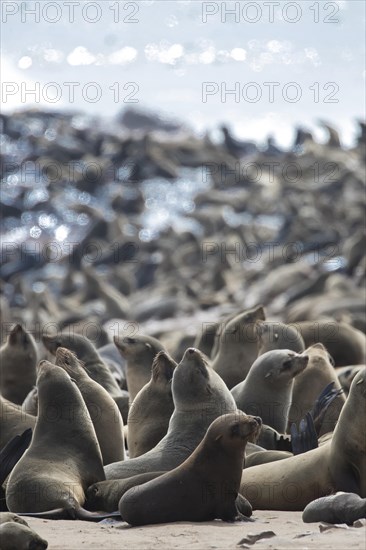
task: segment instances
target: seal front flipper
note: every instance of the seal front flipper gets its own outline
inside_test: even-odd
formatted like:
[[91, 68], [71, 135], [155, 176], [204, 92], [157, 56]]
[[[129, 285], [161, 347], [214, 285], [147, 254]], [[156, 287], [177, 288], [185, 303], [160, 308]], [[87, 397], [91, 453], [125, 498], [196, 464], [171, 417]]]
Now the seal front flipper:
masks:
[[335, 382], [333, 381], [326, 386], [321, 393], [317, 399], [311, 411], [312, 418], [314, 419], [314, 424], [317, 434], [319, 435], [321, 429], [325, 414], [328, 408], [331, 404], [337, 397], [343, 393], [342, 389], [334, 389]]
[[318, 447], [318, 442], [317, 435], [311, 413], [307, 413], [305, 419], [300, 420], [299, 431], [294, 423], [291, 426], [291, 435], [292, 451], [294, 455], [302, 454], [310, 450]]
[[239, 493], [238, 494], [235, 501], [235, 503], [240, 516], [241, 514], [247, 518], [248, 518], [253, 515], [252, 514], [252, 507], [250, 503], [244, 496]]
[[7, 443], [0, 453], [0, 485], [2, 485], [7, 477], [10, 473], [16, 464], [22, 456], [28, 447], [30, 443], [32, 436], [32, 430], [33, 429], [29, 428], [20, 435], [16, 436]]

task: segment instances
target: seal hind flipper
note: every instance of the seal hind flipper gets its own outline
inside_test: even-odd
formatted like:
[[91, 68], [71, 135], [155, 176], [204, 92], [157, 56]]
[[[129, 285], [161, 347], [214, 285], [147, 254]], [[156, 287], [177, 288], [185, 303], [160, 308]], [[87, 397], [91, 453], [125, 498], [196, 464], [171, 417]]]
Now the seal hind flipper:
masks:
[[106, 519], [116, 517], [121, 517], [119, 512], [117, 511], [109, 513], [99, 512], [91, 512], [81, 507], [77, 506], [73, 506], [66, 508], [60, 508], [52, 510], [42, 512], [38, 512], [16, 513], [20, 516], [40, 518], [49, 519], [69, 519], [76, 520], [93, 521], [97, 522]]

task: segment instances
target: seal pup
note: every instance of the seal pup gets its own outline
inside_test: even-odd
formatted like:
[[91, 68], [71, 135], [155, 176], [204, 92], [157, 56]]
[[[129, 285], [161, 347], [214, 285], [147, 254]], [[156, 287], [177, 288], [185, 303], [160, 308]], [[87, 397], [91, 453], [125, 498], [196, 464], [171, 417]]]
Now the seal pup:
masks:
[[43, 343], [48, 351], [55, 356], [58, 347], [66, 348], [75, 353], [79, 359], [84, 365], [85, 369], [91, 378], [105, 388], [115, 401], [121, 413], [124, 422], [127, 422], [128, 406], [128, 394], [121, 389], [108, 367], [103, 361], [95, 347], [89, 339], [82, 335], [75, 334], [71, 332], [68, 334], [58, 334], [54, 336], [43, 335], [42, 339]]
[[215, 519], [232, 522], [242, 518], [236, 503], [244, 459], [245, 447], [249, 437], [260, 429], [261, 420], [238, 412], [219, 417], [210, 425], [202, 441], [191, 455], [178, 467], [138, 487], [128, 490], [120, 500], [119, 509], [122, 518], [132, 526], [180, 521], [209, 521]]
[[65, 348], [59, 347], [56, 352], [56, 357], [55, 364], [65, 370], [75, 382], [81, 393], [91, 418], [99, 444], [102, 455], [104, 465], [121, 460], [125, 460], [124, 447], [123, 421], [119, 410], [116, 404], [108, 392], [99, 384], [91, 379], [74, 353]]
[[48, 546], [48, 542], [41, 537], [32, 529], [28, 525], [15, 520], [7, 521], [5, 522], [0, 519], [0, 538], [1, 550], [46, 550]]
[[239, 409], [249, 414], [257, 414], [261, 417], [263, 422], [281, 433], [285, 433], [287, 427], [288, 415], [290, 408], [295, 377], [305, 370], [310, 358], [306, 355], [301, 355], [289, 350], [278, 349], [266, 352], [258, 357], [252, 366], [245, 380], [233, 388], [231, 392]]
[[129, 457], [133, 458], [144, 454], [157, 445], [162, 438], [166, 435], [168, 428], [170, 419], [174, 409], [171, 385], [174, 370], [177, 364], [165, 351], [160, 351], [155, 357], [153, 361], [151, 379], [138, 393], [130, 407], [128, 417], [128, 434], [127, 439], [128, 443]]
[[366, 498], [362, 498], [358, 495], [353, 493], [337, 492], [336, 494], [314, 500], [307, 505], [304, 510], [302, 516], [303, 521], [307, 523], [318, 522], [324, 522], [333, 524], [342, 523], [352, 525], [354, 521], [362, 518], [366, 518]]
[[[334, 390], [340, 390], [341, 388], [336, 372], [331, 362], [331, 359], [325, 347], [320, 342], [307, 348], [305, 351], [309, 358], [309, 362], [307, 368], [295, 378], [292, 397], [292, 402], [289, 414], [289, 423], [297, 422], [306, 415], [307, 412], [311, 411], [318, 397], [327, 385], [334, 381]], [[332, 431], [336, 424], [340, 411], [344, 404], [345, 398], [343, 394], [339, 394], [329, 406], [322, 421], [322, 425], [319, 431], [319, 435]]]
[[302, 353], [305, 349], [305, 344], [300, 332], [295, 326], [277, 322], [261, 321], [257, 321], [256, 325], [256, 329], [258, 337], [258, 356], [275, 349], [286, 349], [291, 350], [297, 353]]
[[4, 398], [16, 404], [21, 405], [27, 395], [34, 385], [36, 380], [37, 350], [36, 343], [32, 335], [27, 332], [20, 324], [16, 324], [10, 331], [6, 342], [0, 349], [0, 392]]
[[51, 517], [76, 517], [87, 520], [92, 514], [82, 509], [85, 499], [85, 490], [92, 484], [105, 478], [103, 469], [101, 452], [90, 416], [79, 389], [63, 369], [46, 361], [41, 361], [38, 367], [37, 383], [39, 400], [39, 413], [30, 446], [16, 465], [9, 477], [6, 492], [6, 503], [11, 512], [34, 515], [45, 511]]
[[366, 441], [364, 431], [364, 413], [366, 405], [366, 371], [360, 371], [353, 380], [348, 398], [342, 410], [332, 438], [317, 448], [284, 460], [261, 465], [254, 466], [243, 471], [240, 493], [250, 501], [254, 509], [302, 511], [311, 501], [338, 491], [353, 492], [366, 499]]
[[134, 337], [120, 337], [114, 336], [113, 340], [120, 353], [127, 361], [126, 368], [126, 374], [127, 386], [130, 397], [130, 403], [134, 400], [138, 392], [149, 382], [151, 375], [151, 367], [156, 354], [164, 349], [161, 343], [155, 338], [143, 335], [138, 335]]
[[170, 420], [167, 434], [155, 447], [143, 455], [127, 461], [111, 464], [105, 467], [106, 479], [124, 479], [141, 473], [157, 471], [167, 471], [171, 470], [183, 462], [193, 451], [201, 441], [208, 427], [213, 420], [225, 413], [235, 412], [237, 408], [234, 400], [225, 384], [218, 374], [209, 366], [207, 358], [198, 350], [194, 348], [187, 348], [182, 360], [174, 370], [172, 381], [172, 394], [175, 408]]
[[216, 334], [216, 339], [218, 347], [217, 353], [214, 357], [212, 364], [212, 368], [218, 373], [230, 389], [244, 380], [248, 373], [251, 366], [255, 360], [258, 354], [257, 349], [257, 343], [258, 337], [255, 329], [255, 325], [258, 320], [265, 320], [265, 316], [263, 306], [257, 306], [257, 307], [246, 311], [236, 316], [230, 320], [223, 326], [221, 326]]

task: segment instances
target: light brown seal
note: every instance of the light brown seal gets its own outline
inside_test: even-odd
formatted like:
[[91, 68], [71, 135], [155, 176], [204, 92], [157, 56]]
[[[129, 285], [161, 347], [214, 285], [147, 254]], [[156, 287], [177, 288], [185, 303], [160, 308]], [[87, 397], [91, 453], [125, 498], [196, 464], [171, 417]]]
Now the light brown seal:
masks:
[[55, 361], [56, 365], [64, 369], [75, 382], [81, 393], [91, 418], [99, 444], [102, 455], [104, 465], [121, 460], [125, 459], [124, 445], [123, 421], [119, 410], [116, 404], [108, 392], [99, 384], [91, 379], [74, 353], [65, 348], [59, 347], [56, 352], [56, 357]]
[[133, 525], [140, 525], [181, 521], [206, 521], [217, 519], [232, 522], [241, 517], [236, 503], [244, 459], [245, 447], [249, 437], [260, 429], [260, 419], [238, 412], [219, 417], [210, 425], [204, 438], [192, 454], [181, 465], [157, 478], [137, 487], [132, 488], [123, 495], [119, 504], [119, 510], [123, 520]]
[[175, 361], [164, 351], [160, 351], [155, 357], [152, 366], [152, 372], [150, 381], [139, 391], [130, 407], [128, 417], [128, 443], [129, 457], [133, 458], [144, 454], [157, 445], [167, 432], [171, 416], [174, 410], [174, 406], [171, 387], [172, 378], [174, 370], [177, 365]]
[[188, 348], [179, 364], [174, 371], [172, 382], [172, 392], [175, 408], [170, 420], [167, 434], [155, 447], [143, 455], [133, 459], [108, 465], [105, 469], [107, 479], [124, 479], [142, 473], [157, 471], [168, 471], [179, 465], [190, 455], [200, 442], [212, 421], [224, 413], [234, 412], [238, 409], [230, 392], [221, 378], [209, 365], [206, 356], [194, 348]]
[[10, 474], [6, 490], [6, 500], [9, 510], [16, 513], [28, 513], [51, 512], [52, 517], [83, 517], [89, 514], [82, 510], [85, 499], [85, 491], [91, 484], [105, 479], [103, 469], [101, 453], [90, 416], [79, 389], [63, 369], [46, 361], [41, 361], [38, 368], [37, 382], [39, 401], [39, 413], [30, 446]]
[[129, 399], [127, 392], [121, 390], [111, 371], [102, 359], [95, 347], [89, 339], [81, 335], [75, 334], [71, 331], [70, 333], [60, 334], [53, 336], [44, 335], [42, 338], [43, 344], [54, 356], [58, 347], [66, 348], [74, 352], [83, 363], [86, 370], [90, 377], [104, 387], [116, 402], [124, 421], [127, 422], [127, 418], [129, 405], [128, 403]]
[[302, 511], [309, 502], [337, 491], [353, 492], [366, 499], [366, 440], [364, 430], [364, 418], [366, 403], [366, 371], [362, 371], [357, 374], [352, 383], [349, 395], [342, 410], [332, 438], [320, 447], [284, 460], [256, 466], [243, 471], [240, 491], [251, 503], [254, 509]]
[[257, 321], [256, 325], [256, 329], [258, 336], [258, 355], [262, 355], [268, 351], [276, 349], [286, 349], [294, 351], [297, 353], [302, 353], [305, 349], [305, 344], [300, 332], [294, 325], [289, 325], [279, 322]]
[[37, 350], [36, 343], [32, 335], [27, 332], [20, 324], [16, 324], [11, 330], [9, 334], [6, 342], [0, 349], [0, 392], [4, 398], [16, 404], [21, 405], [27, 395], [34, 385], [36, 380]]
[[258, 337], [256, 331], [256, 321], [265, 319], [263, 306], [256, 306], [258, 307], [246, 311], [236, 316], [219, 328], [216, 337], [218, 348], [217, 354], [214, 356], [212, 367], [222, 378], [230, 389], [244, 380], [257, 356], [257, 345]]
[[162, 344], [155, 338], [143, 335], [139, 335], [132, 337], [114, 337], [114, 342], [121, 355], [127, 360], [126, 369], [126, 380], [131, 402], [134, 400], [138, 392], [149, 382], [151, 375], [151, 369], [153, 361], [157, 353], [163, 349]]
[[278, 349], [266, 352], [255, 360], [245, 380], [233, 388], [231, 392], [239, 409], [249, 414], [255, 414], [261, 417], [263, 422], [281, 433], [285, 433], [288, 421], [288, 415], [291, 404], [294, 382], [294, 378], [306, 369], [309, 359], [307, 355], [301, 355], [289, 350]]

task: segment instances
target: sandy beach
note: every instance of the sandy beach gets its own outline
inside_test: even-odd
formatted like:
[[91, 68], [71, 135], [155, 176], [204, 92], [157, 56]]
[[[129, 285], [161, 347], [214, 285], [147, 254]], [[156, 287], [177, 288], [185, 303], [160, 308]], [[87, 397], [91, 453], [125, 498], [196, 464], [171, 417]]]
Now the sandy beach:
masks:
[[[49, 550], [61, 550], [100, 549], [108, 550], [137, 549], [188, 549], [196, 550], [211, 549], [248, 548], [281, 550], [330, 549], [343, 549], [348, 548], [365, 550], [366, 544], [366, 527], [333, 526], [322, 532], [318, 523], [306, 524], [302, 522], [301, 512], [284, 512], [258, 511], [253, 514], [254, 521], [246, 523], [238, 522], [230, 524], [219, 521], [192, 524], [184, 522], [132, 528], [124, 522], [109, 521], [94, 523], [79, 521], [55, 521], [31, 518], [27, 520], [30, 526], [49, 542]], [[250, 536], [268, 532], [269, 538], [262, 538], [256, 541]]]

